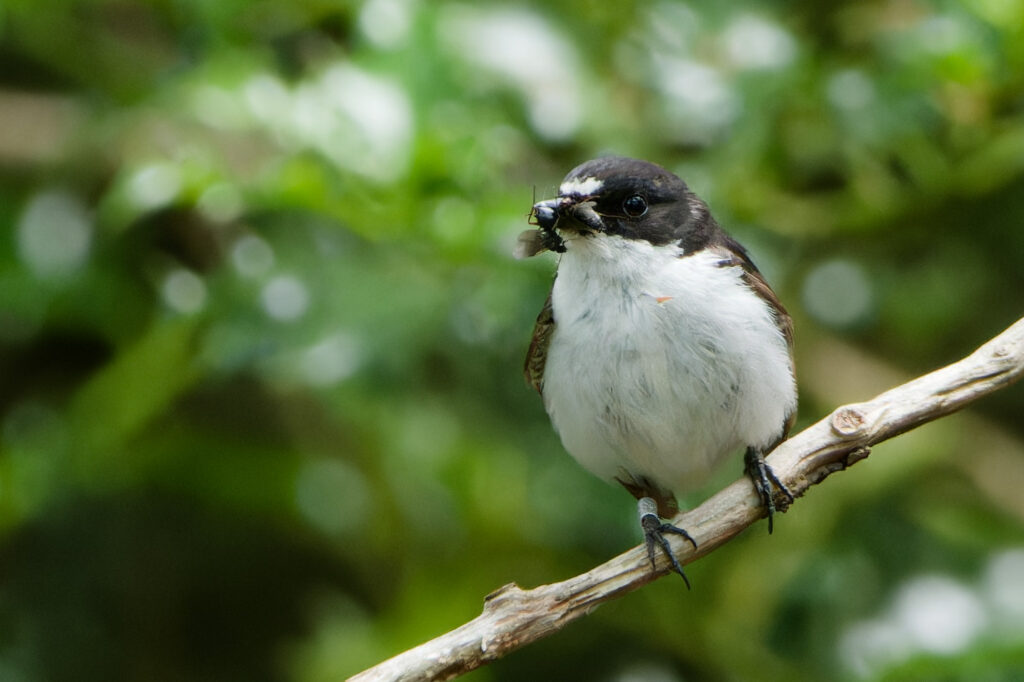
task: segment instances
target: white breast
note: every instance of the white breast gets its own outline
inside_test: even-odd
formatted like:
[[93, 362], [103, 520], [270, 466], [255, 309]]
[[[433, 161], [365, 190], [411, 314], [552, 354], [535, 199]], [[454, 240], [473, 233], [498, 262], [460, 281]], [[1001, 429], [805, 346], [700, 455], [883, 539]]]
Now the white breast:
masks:
[[565, 447], [586, 469], [608, 480], [627, 473], [647, 478], [676, 493], [699, 485], [723, 457], [745, 446], [767, 447], [780, 435], [787, 416], [795, 409], [796, 391], [787, 347], [767, 305], [743, 282], [740, 267], [721, 267], [717, 256], [705, 252], [679, 258], [681, 250], [613, 236], [600, 235], [570, 239], [559, 265], [552, 298], [556, 327], [549, 346], [544, 375], [544, 403]]

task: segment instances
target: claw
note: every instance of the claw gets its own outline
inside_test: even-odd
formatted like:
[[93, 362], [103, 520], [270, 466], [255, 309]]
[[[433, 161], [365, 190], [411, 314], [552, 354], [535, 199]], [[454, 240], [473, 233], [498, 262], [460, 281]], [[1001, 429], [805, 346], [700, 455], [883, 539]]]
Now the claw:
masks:
[[656, 513], [657, 505], [652, 498], [644, 497], [637, 503], [641, 526], [644, 532], [647, 553], [653, 569], [656, 565], [655, 546], [659, 546], [671, 562], [672, 569], [682, 577], [689, 590], [691, 585], [680, 563], [672, 550], [669, 542], [665, 537], [666, 532], [683, 536], [696, 549], [698, 544], [687, 531], [671, 524], [662, 522]]
[[752, 481], [757, 492], [767, 513], [769, 534], [773, 533], [773, 517], [777, 508], [774, 499], [774, 492], [776, 488], [787, 500], [786, 507], [794, 501], [794, 496], [787, 486], [778, 478], [772, 469], [766, 462], [761, 451], [750, 446], [745, 453], [745, 472]]

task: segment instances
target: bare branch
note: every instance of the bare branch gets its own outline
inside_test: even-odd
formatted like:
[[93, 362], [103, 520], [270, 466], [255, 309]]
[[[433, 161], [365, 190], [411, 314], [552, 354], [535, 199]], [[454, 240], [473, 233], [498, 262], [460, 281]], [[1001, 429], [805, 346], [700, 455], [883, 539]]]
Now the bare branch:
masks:
[[[798, 496], [833, 472], [842, 470], [867, 456], [870, 446], [953, 412], [979, 398], [1013, 383], [1024, 374], [1024, 318], [960, 361], [892, 389], [868, 401], [844, 406], [780, 445], [768, 458], [776, 474]], [[516, 649], [555, 632], [601, 604], [643, 586], [668, 572], [667, 559], [659, 553], [657, 571], [652, 571], [645, 550], [639, 546], [583, 574], [564, 581], [524, 590], [511, 583], [486, 596], [482, 615], [459, 627], [350, 678], [358, 682], [393, 680], [448, 680], [499, 658]], [[743, 478], [729, 485], [697, 508], [678, 517], [674, 523], [687, 529], [698, 543], [698, 549], [673, 536], [670, 540], [681, 563], [689, 563], [713, 551], [763, 516], [763, 509], [749, 481]]]

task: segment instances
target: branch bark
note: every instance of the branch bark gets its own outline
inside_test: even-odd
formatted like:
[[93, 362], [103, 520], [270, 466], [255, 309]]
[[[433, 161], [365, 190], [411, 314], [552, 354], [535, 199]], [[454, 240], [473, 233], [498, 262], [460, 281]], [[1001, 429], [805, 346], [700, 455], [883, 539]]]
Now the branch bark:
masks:
[[[866, 402], [845, 405], [780, 445], [768, 458], [773, 470], [797, 497], [832, 473], [842, 470], [867, 456], [871, 446], [953, 412], [990, 393], [1010, 385], [1024, 374], [1024, 317], [964, 359], [885, 392]], [[604, 602], [626, 594], [668, 573], [668, 559], [660, 553], [653, 571], [643, 547], [636, 547], [581, 575], [559, 582], [524, 590], [511, 583], [485, 597], [482, 615], [453, 630], [349, 678], [355, 682], [445, 680], [461, 675], [557, 631]], [[737, 480], [696, 508], [676, 518], [673, 522], [687, 529], [699, 545], [696, 549], [680, 538], [669, 536], [674, 552], [684, 565], [712, 552], [763, 516], [763, 509], [748, 479]]]

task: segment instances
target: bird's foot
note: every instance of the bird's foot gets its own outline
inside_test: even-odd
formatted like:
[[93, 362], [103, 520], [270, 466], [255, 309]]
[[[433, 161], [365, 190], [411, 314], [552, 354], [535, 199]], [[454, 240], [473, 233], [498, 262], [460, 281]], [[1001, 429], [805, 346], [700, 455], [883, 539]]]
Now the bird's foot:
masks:
[[782, 512], [794, 501], [794, 495], [789, 489], [777, 476], [765, 460], [763, 453], [759, 450], [751, 447], [745, 452], [745, 473], [751, 479], [767, 513], [769, 535], [773, 530], [773, 516], [778, 508], [775, 499], [776, 489], [786, 501], [781, 507]]
[[644, 533], [647, 553], [653, 569], [656, 565], [656, 555], [655, 545], [659, 546], [671, 562], [672, 569], [682, 577], [688, 589], [690, 589], [690, 583], [682, 567], [665, 536], [666, 533], [681, 535], [697, 549], [697, 544], [687, 531], [671, 524], [663, 522], [657, 513], [657, 504], [651, 497], [644, 497], [638, 501], [638, 512], [641, 526]]

